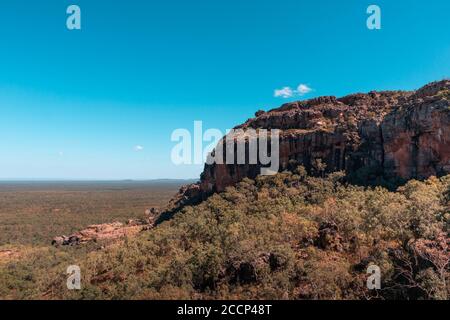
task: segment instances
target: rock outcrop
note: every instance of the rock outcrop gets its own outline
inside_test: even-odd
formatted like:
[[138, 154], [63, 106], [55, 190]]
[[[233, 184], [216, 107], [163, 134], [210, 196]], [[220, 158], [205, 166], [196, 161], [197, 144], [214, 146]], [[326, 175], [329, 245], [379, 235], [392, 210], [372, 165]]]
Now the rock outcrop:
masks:
[[134, 236], [140, 232], [149, 228], [150, 226], [147, 221], [134, 220], [130, 220], [126, 225], [118, 222], [106, 224], [94, 225], [89, 226], [85, 229], [69, 236], [61, 236], [55, 237], [52, 241], [52, 245], [57, 246], [73, 246], [93, 242], [111, 242], [122, 238]]
[[[311, 173], [328, 172], [345, 170], [350, 178], [379, 183], [382, 178], [384, 181], [395, 180], [423, 179], [433, 175], [439, 176], [450, 173], [450, 79], [429, 84], [419, 90], [410, 92], [400, 91], [371, 92], [367, 94], [354, 94], [341, 98], [329, 96], [289, 103], [268, 112], [258, 111], [255, 117], [235, 129], [280, 129], [280, 171], [288, 170], [295, 166], [302, 165]], [[199, 202], [214, 192], [220, 192], [240, 181], [245, 177], [254, 178], [260, 173], [261, 164], [246, 165], [232, 164], [206, 164], [199, 183], [184, 187], [171, 204], [174, 208]], [[317, 163], [322, 164], [318, 169]]]

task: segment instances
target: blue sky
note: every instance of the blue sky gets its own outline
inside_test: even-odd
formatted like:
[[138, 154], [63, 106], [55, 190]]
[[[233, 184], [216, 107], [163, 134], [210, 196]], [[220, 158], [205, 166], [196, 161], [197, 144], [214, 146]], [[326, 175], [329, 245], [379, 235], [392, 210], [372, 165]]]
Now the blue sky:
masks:
[[[286, 0], [189, 0], [116, 1], [96, 0], [3, 0], [0, 5], [0, 178], [95, 179], [197, 178], [203, 166], [174, 166], [169, 157], [174, 144], [170, 139], [172, 131], [179, 128], [193, 129], [193, 121], [202, 120], [204, 128], [217, 128], [224, 131], [252, 116], [257, 109], [271, 109], [289, 101], [323, 95], [344, 95], [348, 93], [390, 89], [415, 89], [430, 81], [450, 76], [450, 2], [446, 0], [376, 0], [316, 1]], [[66, 27], [66, 8], [71, 4], [79, 5], [82, 12], [82, 31], [69, 31]], [[366, 29], [366, 9], [371, 4], [380, 5], [382, 12], [382, 30], [373, 31]], [[295, 88], [303, 83], [313, 90], [301, 97], [282, 98], [274, 96], [274, 90], [288, 86]]]

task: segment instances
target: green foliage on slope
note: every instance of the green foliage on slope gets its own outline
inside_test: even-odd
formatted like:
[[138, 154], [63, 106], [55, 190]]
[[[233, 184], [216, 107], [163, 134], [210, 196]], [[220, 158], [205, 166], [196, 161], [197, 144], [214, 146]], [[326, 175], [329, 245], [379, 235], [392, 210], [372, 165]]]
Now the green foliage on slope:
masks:
[[[450, 176], [439, 179], [433, 177], [423, 182], [411, 181], [394, 193], [382, 188], [364, 188], [341, 183], [342, 173], [334, 173], [324, 178], [309, 177], [301, 166], [294, 173], [282, 173], [272, 177], [259, 177], [255, 181], [247, 179], [223, 193], [214, 195], [200, 205], [185, 208], [172, 219], [152, 230], [101, 251], [86, 253], [82, 250], [72, 249], [62, 252], [54, 249], [34, 253], [18, 262], [13, 262], [0, 266], [0, 297], [9, 298], [87, 299], [365, 299], [373, 298], [392, 299], [450, 299], [449, 245], [448, 222], [450, 215]], [[82, 291], [68, 291], [66, 287], [66, 267], [71, 264], [80, 265], [82, 272]], [[377, 264], [382, 270], [382, 290], [370, 291], [366, 288], [367, 268], [371, 264]]]

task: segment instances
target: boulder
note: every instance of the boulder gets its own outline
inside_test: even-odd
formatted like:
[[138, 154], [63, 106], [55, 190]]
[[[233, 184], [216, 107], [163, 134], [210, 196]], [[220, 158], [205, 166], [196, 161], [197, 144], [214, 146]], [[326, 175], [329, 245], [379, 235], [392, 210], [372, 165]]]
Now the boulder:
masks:
[[137, 220], [130, 220], [127, 225], [118, 222], [106, 224], [92, 225], [83, 230], [69, 236], [61, 236], [55, 237], [52, 241], [52, 245], [57, 246], [73, 246], [83, 244], [90, 242], [97, 242], [114, 241], [126, 237], [135, 235], [144, 230], [148, 230], [149, 225], [145, 221]]
[[339, 234], [339, 230], [337, 225], [333, 223], [322, 223], [319, 228], [319, 233], [317, 238], [315, 242], [316, 246], [324, 250], [328, 250], [343, 251], [342, 238]]

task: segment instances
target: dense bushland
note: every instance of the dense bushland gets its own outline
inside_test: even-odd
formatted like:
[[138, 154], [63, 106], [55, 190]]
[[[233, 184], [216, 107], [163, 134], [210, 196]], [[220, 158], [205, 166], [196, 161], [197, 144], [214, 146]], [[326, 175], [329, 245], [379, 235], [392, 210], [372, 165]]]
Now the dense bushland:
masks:
[[[381, 187], [367, 188], [345, 184], [342, 173], [334, 173], [322, 178], [308, 176], [300, 166], [294, 173], [281, 173], [272, 177], [259, 177], [254, 181], [248, 179], [194, 207], [186, 207], [172, 219], [147, 232], [102, 250], [89, 252], [79, 248], [35, 250], [19, 261], [0, 265], [0, 298], [87, 299], [358, 299], [450, 299], [449, 245], [450, 189], [450, 175], [439, 179], [433, 177], [424, 182], [410, 181], [393, 193]], [[82, 291], [68, 291], [66, 287], [66, 267], [71, 264], [78, 264], [82, 271]], [[367, 277], [366, 270], [371, 263], [379, 266], [382, 273], [382, 290], [368, 291], [366, 284]]]

